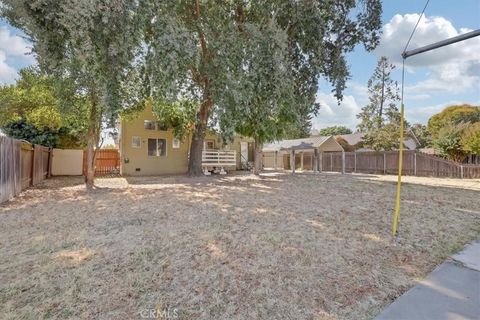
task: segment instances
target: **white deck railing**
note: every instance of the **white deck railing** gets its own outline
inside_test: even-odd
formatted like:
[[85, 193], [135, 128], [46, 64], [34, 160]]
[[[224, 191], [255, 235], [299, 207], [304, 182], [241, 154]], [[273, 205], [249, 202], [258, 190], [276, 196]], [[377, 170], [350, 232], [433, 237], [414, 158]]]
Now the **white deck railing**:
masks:
[[230, 151], [208, 150], [204, 150], [202, 153], [202, 167], [223, 167], [236, 166], [236, 151]]

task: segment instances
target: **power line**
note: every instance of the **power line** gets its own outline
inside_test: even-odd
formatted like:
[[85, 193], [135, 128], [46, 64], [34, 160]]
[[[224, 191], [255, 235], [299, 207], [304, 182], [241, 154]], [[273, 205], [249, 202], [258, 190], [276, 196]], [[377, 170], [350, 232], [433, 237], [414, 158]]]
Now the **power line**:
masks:
[[405, 53], [416, 30], [423, 15], [428, 5], [430, 0], [427, 0], [423, 9], [411, 34], [407, 42], [402, 54]]

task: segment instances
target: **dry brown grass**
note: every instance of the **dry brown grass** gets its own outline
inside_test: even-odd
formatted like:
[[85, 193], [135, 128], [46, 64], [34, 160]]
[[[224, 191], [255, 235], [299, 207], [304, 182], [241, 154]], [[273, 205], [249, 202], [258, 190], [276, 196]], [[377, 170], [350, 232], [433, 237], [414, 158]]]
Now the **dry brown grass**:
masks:
[[408, 179], [404, 185], [399, 244], [395, 246], [388, 235], [393, 211], [394, 183], [383, 177], [356, 175], [301, 174], [296, 176], [271, 174], [259, 178], [249, 175], [189, 179], [184, 177], [156, 178], [98, 179], [96, 191], [88, 194], [78, 178], [51, 179], [38, 188], [29, 190], [10, 202], [0, 206], [0, 318], [11, 319], [57, 318], [140, 319], [142, 309], [176, 309], [180, 319], [368, 319], [410, 287], [451, 253], [480, 234], [480, 180], [464, 182], [435, 179]]

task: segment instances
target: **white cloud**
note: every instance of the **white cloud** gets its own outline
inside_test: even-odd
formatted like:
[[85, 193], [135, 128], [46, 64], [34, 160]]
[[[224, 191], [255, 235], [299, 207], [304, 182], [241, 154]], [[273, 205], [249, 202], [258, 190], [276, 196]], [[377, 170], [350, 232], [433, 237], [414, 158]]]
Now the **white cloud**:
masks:
[[0, 84], [8, 83], [12, 83], [17, 75], [17, 71], [6, 63], [6, 56], [4, 52], [0, 50]]
[[360, 112], [360, 108], [353, 96], [345, 94], [343, 100], [339, 106], [336, 99], [332, 94], [327, 94], [320, 92], [317, 95], [317, 102], [320, 102], [321, 107], [317, 116], [312, 119], [312, 127], [315, 129], [319, 129], [335, 125], [344, 125], [354, 130], [358, 121], [356, 118], [356, 114]]
[[14, 34], [7, 27], [3, 26], [0, 29], [0, 84], [4, 84], [13, 83], [17, 75], [17, 71], [12, 62], [15, 61], [17, 66], [21, 65], [23, 66], [32, 64], [36, 61], [33, 56], [29, 54], [31, 51], [30, 44], [23, 38]]
[[405, 117], [411, 124], [416, 123], [420, 123], [427, 124], [429, 118], [433, 115], [442, 111], [446, 107], [452, 105], [457, 105], [465, 103], [460, 101], [452, 100], [447, 102], [439, 104], [428, 106], [422, 106], [421, 108], [411, 107], [407, 104], [405, 106]]
[[33, 60], [33, 57], [30, 55], [26, 55], [31, 52], [31, 47], [29, 43], [23, 38], [19, 36], [12, 33], [7, 27], [3, 26], [4, 27], [0, 27], [0, 48], [7, 56], [14, 57], [21, 57], [27, 59]]
[[[439, 91], [454, 93], [462, 93], [477, 89], [480, 78], [480, 37], [478, 37], [408, 58], [405, 63], [412, 73], [419, 67], [426, 67], [430, 72], [427, 79], [405, 88], [406, 93], [417, 94], [432, 94]], [[407, 14], [402, 16], [397, 14], [383, 28], [383, 32], [379, 47], [374, 51], [378, 56], [385, 55], [398, 65], [401, 61], [401, 54], [418, 19], [419, 14]], [[427, 17], [423, 16], [411, 41], [408, 49], [413, 49], [471, 31], [465, 28], [456, 29], [450, 21], [442, 17]]]

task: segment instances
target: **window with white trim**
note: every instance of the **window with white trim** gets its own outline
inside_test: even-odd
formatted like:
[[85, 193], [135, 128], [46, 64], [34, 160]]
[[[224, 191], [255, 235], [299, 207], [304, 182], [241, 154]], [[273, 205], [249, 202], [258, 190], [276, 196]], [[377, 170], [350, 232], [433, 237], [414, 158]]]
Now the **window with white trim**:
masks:
[[149, 130], [155, 130], [156, 126], [156, 123], [154, 121], [148, 120], [144, 120], [144, 129]]
[[166, 139], [150, 139], [149, 137], [148, 142], [148, 156], [166, 156]]
[[138, 136], [132, 136], [132, 148], [141, 148], [141, 138]]
[[180, 140], [176, 138], [173, 138], [172, 143], [172, 148], [175, 149], [179, 149], [180, 147]]

